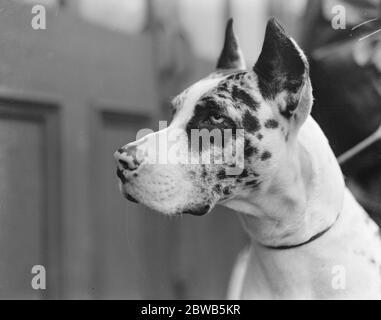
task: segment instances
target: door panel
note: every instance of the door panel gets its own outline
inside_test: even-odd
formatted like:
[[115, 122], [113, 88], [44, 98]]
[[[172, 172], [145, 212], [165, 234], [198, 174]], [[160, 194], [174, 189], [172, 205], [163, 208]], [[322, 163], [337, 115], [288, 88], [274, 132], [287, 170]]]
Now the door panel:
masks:
[[33, 265], [42, 264], [42, 235], [41, 231], [44, 217], [43, 194], [44, 185], [43, 176], [43, 132], [42, 124], [37, 121], [33, 121], [8, 118], [0, 118], [0, 255], [0, 298], [26, 298], [31, 299], [40, 297], [40, 292], [32, 289], [31, 284], [31, 270]]
[[[47, 297], [56, 297], [60, 289], [60, 273], [59, 216], [60, 212], [59, 199], [59, 156], [58, 110], [57, 105], [40, 100], [31, 100], [16, 98], [0, 97], [0, 298], [6, 298], [33, 299]], [[31, 281], [35, 274], [31, 274], [33, 265], [43, 265], [46, 270], [46, 290], [32, 290]]]

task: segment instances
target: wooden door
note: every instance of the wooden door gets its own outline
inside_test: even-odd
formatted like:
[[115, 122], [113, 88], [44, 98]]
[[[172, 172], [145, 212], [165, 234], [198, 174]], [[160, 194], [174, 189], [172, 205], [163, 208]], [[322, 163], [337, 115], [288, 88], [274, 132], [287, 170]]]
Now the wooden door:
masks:
[[[168, 218], [125, 200], [119, 194], [112, 155], [116, 148], [135, 139], [136, 132], [143, 127], [155, 129], [163, 113], [158, 83], [162, 80], [155, 64], [156, 51], [150, 30], [132, 35], [113, 31], [85, 21], [79, 15], [74, 1], [63, 8], [47, 8], [47, 29], [38, 31], [31, 28], [31, 4], [3, 0], [0, 24], [0, 298], [219, 298], [224, 296], [231, 267], [237, 252], [244, 242], [244, 237], [235, 215], [229, 210], [218, 208], [211, 215], [204, 217], [186, 217], [180, 220]], [[46, 266], [47, 290], [34, 290], [31, 286], [31, 268], [35, 265]]]

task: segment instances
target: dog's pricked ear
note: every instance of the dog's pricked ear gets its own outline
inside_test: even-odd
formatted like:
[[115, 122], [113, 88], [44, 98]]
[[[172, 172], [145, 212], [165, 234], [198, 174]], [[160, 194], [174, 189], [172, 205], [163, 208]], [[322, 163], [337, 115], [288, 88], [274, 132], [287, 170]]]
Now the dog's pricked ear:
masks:
[[286, 101], [280, 111], [285, 117], [291, 117], [295, 112], [301, 98], [301, 93], [308, 78], [309, 69], [307, 60], [303, 53], [294, 40], [287, 36], [282, 26], [272, 17], [267, 24], [263, 46], [259, 57], [253, 69], [258, 77], [258, 85], [262, 95], [266, 99], [274, 99], [279, 94], [285, 92], [283, 96]]
[[266, 29], [264, 41], [261, 53], [253, 69], [257, 74], [262, 95], [266, 98], [274, 98], [277, 94], [286, 89], [292, 92], [296, 92], [302, 84], [308, 69], [307, 61], [301, 50], [293, 40], [287, 36], [282, 26], [273, 18], [268, 21]]
[[225, 38], [224, 45], [216, 66], [217, 69], [235, 69], [242, 70], [246, 68], [245, 62], [243, 56], [241, 49], [239, 47], [238, 40], [234, 33], [233, 28], [233, 20], [234, 19], [230, 18], [227, 23], [225, 34]]

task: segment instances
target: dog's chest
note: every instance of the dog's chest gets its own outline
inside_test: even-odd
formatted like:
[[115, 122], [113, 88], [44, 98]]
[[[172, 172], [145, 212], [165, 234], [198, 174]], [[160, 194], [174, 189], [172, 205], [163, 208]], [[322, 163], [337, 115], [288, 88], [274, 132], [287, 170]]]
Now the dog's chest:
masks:
[[381, 243], [380, 232], [376, 225], [367, 215], [350, 194], [346, 193], [343, 216], [338, 224], [324, 237], [304, 247], [281, 251], [264, 249], [257, 246], [252, 246], [239, 262], [241, 273], [235, 280], [240, 292], [237, 297], [244, 299], [366, 299], [381, 299]]

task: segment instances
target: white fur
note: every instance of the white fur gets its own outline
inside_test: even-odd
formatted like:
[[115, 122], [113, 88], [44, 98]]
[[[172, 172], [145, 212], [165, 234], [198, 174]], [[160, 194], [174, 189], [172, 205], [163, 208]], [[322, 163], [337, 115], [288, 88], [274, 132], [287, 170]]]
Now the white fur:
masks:
[[[300, 247], [284, 250], [268, 249], [258, 243], [267, 239], [263, 230], [257, 233], [264, 235], [262, 239], [254, 238], [253, 230], [249, 230], [253, 237], [250, 248], [245, 250], [238, 260], [233, 272], [228, 297], [234, 299], [376, 299], [381, 299], [381, 243], [377, 228], [344, 185], [341, 173], [337, 163], [322, 132], [310, 116], [301, 129], [297, 143], [306, 150], [311, 163], [309, 175], [312, 187], [307, 192], [307, 204], [303, 222], [291, 239], [295, 243], [311, 236], [328, 225], [335, 224], [332, 228], [320, 238]], [[337, 266], [345, 270], [345, 289], [335, 289], [333, 283]], [[292, 224], [292, 213], [286, 212], [286, 216], [278, 221], [282, 228], [287, 228], [287, 224]], [[243, 219], [247, 228], [255, 226], [258, 222], [245, 213]], [[270, 213], [275, 203], [269, 197], [270, 207], [265, 207]], [[272, 229], [273, 237], [281, 230]], [[283, 168], [279, 173], [286, 172], [291, 168]], [[270, 225], [262, 224], [261, 227], [270, 228]], [[236, 211], [241, 203], [235, 203]], [[334, 223], [338, 214], [340, 214], [338, 221]], [[298, 232], [302, 236], [298, 240]], [[308, 230], [314, 230], [311, 234]]]

